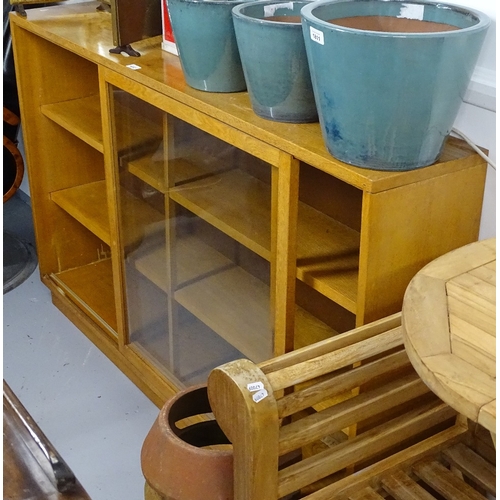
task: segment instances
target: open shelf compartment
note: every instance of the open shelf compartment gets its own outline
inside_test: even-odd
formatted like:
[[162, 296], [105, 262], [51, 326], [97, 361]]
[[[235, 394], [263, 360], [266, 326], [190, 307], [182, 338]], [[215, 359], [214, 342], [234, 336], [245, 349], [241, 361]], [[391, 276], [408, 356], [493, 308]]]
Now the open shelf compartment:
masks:
[[[193, 182], [170, 190], [169, 195], [175, 201], [233, 238], [260, 256], [269, 261], [271, 257], [270, 240], [271, 189], [269, 185], [255, 178], [242, 170], [234, 169], [209, 178]], [[355, 314], [356, 309], [358, 278], [360, 233], [302, 202], [299, 201], [297, 237], [297, 278]], [[249, 193], [242, 197], [241, 193]]]
[[[51, 193], [51, 198], [54, 202], [107, 244], [111, 245], [110, 225], [107, 202], [106, 183], [102, 180], [61, 190]], [[132, 244], [143, 239], [142, 226], [152, 222], [157, 222], [163, 220], [163, 215], [146, 203], [122, 189], [121, 193], [122, 201], [128, 213], [135, 213], [138, 221], [135, 231], [129, 231], [125, 236], [125, 244]]]
[[82, 310], [87, 314], [113, 337], [117, 336], [117, 320], [115, 310], [115, 299], [111, 263], [111, 259], [105, 259], [83, 266], [51, 274], [49, 278]]

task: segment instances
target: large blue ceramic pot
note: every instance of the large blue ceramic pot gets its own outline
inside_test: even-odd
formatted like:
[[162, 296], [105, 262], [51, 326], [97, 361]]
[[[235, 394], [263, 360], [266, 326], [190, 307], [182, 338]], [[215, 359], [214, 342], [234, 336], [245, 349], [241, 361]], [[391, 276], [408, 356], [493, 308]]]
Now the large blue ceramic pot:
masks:
[[233, 17], [235, 32], [252, 108], [257, 115], [270, 120], [295, 123], [314, 122], [318, 119], [302, 31], [300, 10], [308, 1], [270, 0], [261, 0], [242, 4], [233, 8]]
[[420, 1], [368, 0], [319, 0], [305, 6], [301, 11], [303, 31], [322, 132], [327, 148], [334, 157], [353, 165], [380, 170], [408, 170], [432, 164], [439, 156], [446, 138], [450, 132], [469, 82], [490, 22], [487, 16], [477, 11], [446, 4]]
[[168, 0], [168, 10], [181, 64], [186, 82], [190, 86], [196, 89], [211, 92], [234, 92], [246, 90], [246, 85], [235, 36], [231, 11], [233, 7], [240, 4], [244, 0]]

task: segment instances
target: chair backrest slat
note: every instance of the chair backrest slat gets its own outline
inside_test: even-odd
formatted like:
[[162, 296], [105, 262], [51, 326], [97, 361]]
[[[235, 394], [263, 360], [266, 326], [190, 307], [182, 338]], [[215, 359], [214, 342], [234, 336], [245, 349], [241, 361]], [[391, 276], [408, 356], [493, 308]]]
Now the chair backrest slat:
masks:
[[415, 372], [405, 377], [397, 379], [387, 384], [360, 394], [324, 410], [310, 415], [288, 425], [282, 427], [280, 433], [280, 446], [279, 451], [280, 455], [307, 445], [325, 436], [353, 425], [370, 417], [387, 411], [395, 406], [416, 399], [430, 391]]
[[267, 378], [274, 391], [278, 391], [307, 381], [336, 370], [340, 369], [381, 353], [388, 350], [402, 345], [403, 343], [401, 326], [336, 350], [281, 369], [274, 372], [267, 373]]
[[358, 387], [368, 380], [372, 380], [383, 375], [396, 371], [406, 366], [411, 366], [405, 350], [402, 350], [388, 355], [382, 358], [371, 361], [353, 368], [347, 372], [330, 374], [325, 379], [304, 387], [286, 395], [277, 401], [278, 405], [278, 412], [281, 419], [304, 409], [318, 404], [330, 398], [334, 397]]
[[301, 348], [263, 362], [259, 363], [260, 369], [266, 374], [280, 370], [284, 368], [292, 366], [305, 361], [356, 343], [388, 330], [401, 326], [401, 312], [395, 314], [374, 322], [324, 340]]

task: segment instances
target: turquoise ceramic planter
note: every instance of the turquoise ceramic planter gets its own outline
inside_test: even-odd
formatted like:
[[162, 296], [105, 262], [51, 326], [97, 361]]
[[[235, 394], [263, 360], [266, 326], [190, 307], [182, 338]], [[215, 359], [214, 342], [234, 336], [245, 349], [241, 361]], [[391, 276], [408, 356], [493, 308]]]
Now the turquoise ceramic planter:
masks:
[[276, 121], [297, 123], [318, 121], [318, 116], [311, 81], [301, 24], [300, 9], [309, 2], [303, 1], [283, 1], [261, 0], [240, 5], [233, 8], [233, 17], [235, 32], [252, 107], [255, 113], [264, 118]]
[[241, 0], [168, 0], [168, 9], [181, 64], [187, 84], [196, 89], [211, 92], [234, 92], [247, 90], [240, 58], [235, 37], [231, 11], [233, 7], [241, 3]]
[[[304, 7], [301, 12], [305, 43], [322, 132], [328, 150], [334, 157], [353, 165], [380, 170], [408, 170], [432, 164], [439, 156], [446, 138], [450, 132], [469, 82], [490, 21], [485, 14], [472, 10], [440, 3], [364, 0], [320, 0]], [[418, 30], [434, 28], [437, 32], [416, 32]]]

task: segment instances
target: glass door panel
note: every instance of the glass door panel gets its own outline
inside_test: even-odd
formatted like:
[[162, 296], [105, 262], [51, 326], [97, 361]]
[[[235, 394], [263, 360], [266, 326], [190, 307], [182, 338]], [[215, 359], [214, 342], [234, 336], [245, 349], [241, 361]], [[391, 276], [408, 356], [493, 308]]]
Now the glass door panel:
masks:
[[122, 249], [128, 328], [128, 342], [168, 376], [185, 385], [203, 382], [212, 368], [231, 360], [246, 357], [258, 363], [273, 356], [272, 315], [270, 304], [271, 235], [271, 165], [115, 87], [112, 87], [113, 125], [115, 129], [119, 186], [119, 224]]

